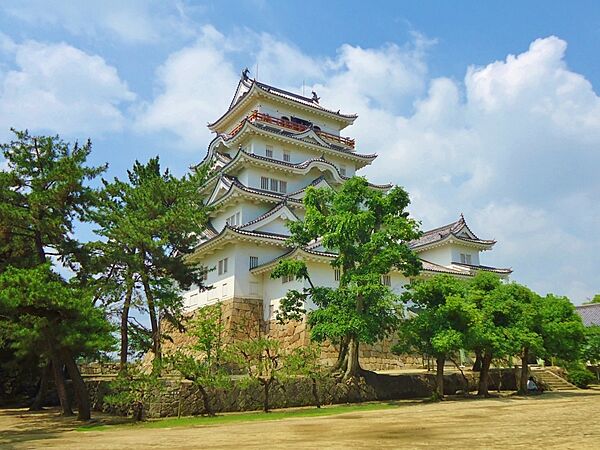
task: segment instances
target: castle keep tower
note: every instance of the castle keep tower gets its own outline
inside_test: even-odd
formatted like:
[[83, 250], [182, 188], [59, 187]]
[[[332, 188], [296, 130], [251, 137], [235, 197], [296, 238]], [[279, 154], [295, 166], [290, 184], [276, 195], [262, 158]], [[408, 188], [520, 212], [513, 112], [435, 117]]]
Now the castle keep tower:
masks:
[[[209, 268], [205, 284], [212, 288], [202, 292], [195, 288], [185, 294], [185, 307], [189, 311], [217, 302], [238, 304], [267, 323], [274, 319], [279, 303], [289, 289], [301, 289], [303, 281], [292, 279], [271, 279], [270, 272], [281, 258], [300, 258], [306, 261], [312, 280], [320, 286], [337, 286], [339, 276], [329, 264], [334, 255], [316, 243], [301, 249], [292, 250], [285, 245], [289, 234], [286, 223], [304, 218], [303, 196], [308, 186], [336, 188], [376, 158], [376, 154], [362, 154], [357, 151], [354, 139], [342, 136], [342, 131], [356, 120], [357, 116], [346, 114], [323, 107], [315, 92], [308, 98], [250, 79], [246, 69], [242, 75], [228, 110], [208, 127], [217, 135], [209, 144], [207, 155], [199, 165], [209, 165], [213, 171], [202, 192], [212, 210], [209, 226], [203, 231], [200, 243], [188, 261]], [[495, 242], [477, 238], [461, 217], [458, 221], [426, 233], [413, 246], [423, 259], [424, 274], [449, 273], [458, 276], [469, 276], [476, 270], [492, 270], [506, 277], [511, 270], [487, 267], [479, 265], [479, 252], [491, 248]], [[398, 293], [408, 281], [401, 273], [391, 273], [381, 280]], [[375, 189], [388, 190], [392, 185], [371, 185]]]

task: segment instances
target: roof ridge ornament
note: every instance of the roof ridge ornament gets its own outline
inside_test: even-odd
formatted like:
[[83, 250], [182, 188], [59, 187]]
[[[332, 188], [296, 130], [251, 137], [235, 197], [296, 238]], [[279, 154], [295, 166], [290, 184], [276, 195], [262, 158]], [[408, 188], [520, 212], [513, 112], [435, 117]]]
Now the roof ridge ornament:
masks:
[[249, 80], [249, 74], [250, 72], [248, 68], [246, 67], [242, 70], [241, 74], [241, 78], [244, 80]]
[[316, 92], [314, 91], [312, 91], [312, 96], [311, 101], [318, 104], [320, 99], [320, 97], [318, 97]]

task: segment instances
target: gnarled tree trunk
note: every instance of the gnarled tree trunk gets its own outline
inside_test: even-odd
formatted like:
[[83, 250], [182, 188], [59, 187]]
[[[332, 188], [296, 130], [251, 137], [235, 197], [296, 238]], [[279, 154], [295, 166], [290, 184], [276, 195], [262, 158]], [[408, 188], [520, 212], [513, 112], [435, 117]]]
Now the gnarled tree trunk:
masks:
[[358, 377], [361, 375], [361, 369], [359, 359], [359, 343], [358, 339], [354, 336], [350, 336], [348, 344], [348, 358], [347, 367], [344, 375], [344, 379], [348, 379]]
[[492, 355], [489, 351], [485, 351], [482, 357], [482, 361], [479, 380], [478, 396], [489, 397], [488, 385], [489, 387], [489, 372], [492, 359]]
[[48, 380], [50, 376], [52, 370], [50, 361], [48, 361], [42, 370], [39, 384], [35, 399], [29, 409], [29, 411], [38, 411], [42, 410], [45, 402], [48, 386]]
[[348, 355], [348, 344], [347, 337], [343, 337], [340, 341], [337, 361], [336, 361], [335, 365], [331, 368], [331, 372], [345, 372], [347, 367]]
[[72, 380], [74, 390], [78, 404], [78, 420], [89, 420], [91, 417], [91, 409], [89, 395], [87, 388], [80, 373], [79, 369], [70, 351], [65, 348], [60, 352]]
[[71, 407], [67, 392], [66, 387], [65, 381], [62, 369], [63, 365], [62, 361], [56, 353], [52, 352], [50, 357], [52, 365], [52, 369], [54, 377], [55, 386], [61, 407], [63, 416], [70, 416], [74, 415]]
[[207, 415], [212, 417], [216, 415], [215, 414], [210, 404], [210, 399], [208, 393], [205, 388], [201, 385], [197, 385], [202, 397], [204, 409]]

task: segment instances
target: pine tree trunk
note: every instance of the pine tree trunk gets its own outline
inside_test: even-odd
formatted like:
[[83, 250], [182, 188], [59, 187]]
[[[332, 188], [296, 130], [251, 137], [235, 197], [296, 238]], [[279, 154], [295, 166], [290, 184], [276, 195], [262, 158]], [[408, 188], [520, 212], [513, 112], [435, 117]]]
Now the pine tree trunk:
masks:
[[529, 373], [528, 367], [529, 349], [527, 346], [523, 350], [521, 357], [521, 361], [522, 361], [518, 392], [522, 395], [526, 395], [528, 391], [527, 390], [528, 375]]
[[59, 357], [54, 353], [52, 353], [51, 356], [52, 369], [54, 377], [55, 386], [62, 410], [62, 416], [70, 416], [74, 415], [71, 407], [67, 392], [66, 387], [65, 381], [62, 369], [63, 365]]
[[482, 357], [482, 361], [479, 380], [478, 396], [488, 397], [489, 395], [488, 389], [489, 383], [489, 371], [491, 363], [492, 357], [491, 353], [486, 351]]
[[147, 275], [148, 274], [142, 273], [141, 276], [147, 301], [147, 304], [149, 312], [152, 333], [153, 349], [156, 361], [160, 362], [162, 357], [161, 352], [160, 331], [158, 325], [156, 310], [154, 299], [149, 283]]
[[444, 399], [444, 372], [445, 358], [442, 354], [442, 356], [437, 356], [436, 361], [436, 392], [438, 399]]
[[68, 349], [62, 349], [61, 354], [64, 361], [72, 381], [74, 390], [78, 404], [78, 420], [90, 420], [91, 416], [91, 409], [89, 395], [87, 388], [80, 373], [79, 369], [71, 353]]
[[128, 320], [133, 290], [133, 285], [132, 280], [128, 279], [127, 282], [127, 289], [124, 300], [123, 308], [121, 316], [121, 325], [120, 329], [121, 335], [120, 360], [120, 371], [124, 371], [126, 368], [128, 353]]
[[358, 339], [354, 336], [350, 336], [348, 347], [348, 358], [347, 367], [346, 371], [344, 375], [344, 379], [349, 379], [359, 377], [361, 374], [361, 369], [359, 361], [359, 343]]
[[50, 376], [52, 368], [49, 360], [42, 370], [39, 384], [35, 399], [29, 409], [29, 411], [38, 411], [42, 410], [45, 402], [48, 386], [48, 380]]
[[212, 417], [216, 415], [215, 414], [210, 404], [210, 399], [208, 393], [204, 387], [200, 385], [198, 385], [199, 390], [200, 390], [203, 401], [204, 409], [207, 415]]

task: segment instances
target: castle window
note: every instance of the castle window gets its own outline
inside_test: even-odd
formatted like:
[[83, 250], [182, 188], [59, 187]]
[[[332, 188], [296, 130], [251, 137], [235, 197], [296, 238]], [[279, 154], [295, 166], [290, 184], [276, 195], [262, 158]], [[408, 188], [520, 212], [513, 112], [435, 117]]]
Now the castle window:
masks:
[[226, 224], [230, 226], [237, 226], [241, 225], [241, 216], [240, 212], [238, 212], [231, 216], [226, 219]]
[[285, 151], [284, 150], [283, 156], [283, 160], [287, 162], [290, 162], [291, 158], [290, 157], [290, 153]]
[[280, 181], [279, 184], [279, 192], [282, 193], [286, 193], [287, 191], [287, 182], [285, 181]]
[[461, 263], [466, 264], [472, 264], [472, 259], [470, 254], [465, 254], [461, 253], [460, 256]]
[[271, 158], [273, 158], [273, 147], [271, 145], [267, 145], [266, 148], [266, 152], [265, 150], [266, 157]]
[[383, 275], [382, 274], [381, 281], [384, 286], [391, 286], [391, 276], [389, 275]]
[[275, 192], [279, 191], [279, 181], [276, 179], [270, 179], [270, 190]]
[[269, 190], [269, 178], [265, 177], [261, 177], [261, 189], [265, 190]]
[[218, 275], [222, 275], [228, 272], [228, 258], [224, 258], [224, 259], [218, 261]]
[[341, 274], [340, 269], [334, 269], [334, 280], [336, 281], [340, 281], [340, 276]]
[[258, 266], [258, 257], [256, 256], [250, 256], [249, 259], [249, 268], [252, 269]]

